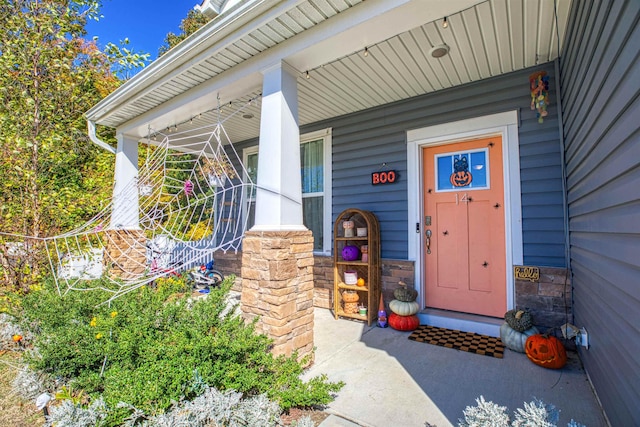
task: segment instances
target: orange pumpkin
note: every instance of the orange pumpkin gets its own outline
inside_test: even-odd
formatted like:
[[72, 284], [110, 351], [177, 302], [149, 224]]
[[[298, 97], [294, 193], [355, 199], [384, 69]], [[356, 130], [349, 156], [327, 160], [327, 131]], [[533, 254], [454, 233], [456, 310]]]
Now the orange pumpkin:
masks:
[[560, 369], [567, 363], [567, 356], [566, 351], [562, 343], [557, 337], [540, 334], [529, 336], [525, 344], [525, 352], [528, 358], [535, 364], [542, 367], [553, 369]]
[[450, 180], [451, 184], [455, 187], [464, 187], [470, 185], [473, 179], [472, 175], [469, 171], [465, 170], [463, 171], [456, 171], [450, 176]]
[[403, 316], [397, 314], [392, 312], [388, 318], [388, 324], [394, 329], [401, 331], [412, 331], [418, 328], [420, 321], [417, 315]]
[[342, 298], [344, 302], [351, 303], [355, 303], [359, 301], [359, 296], [357, 292], [353, 291], [344, 291], [342, 294]]

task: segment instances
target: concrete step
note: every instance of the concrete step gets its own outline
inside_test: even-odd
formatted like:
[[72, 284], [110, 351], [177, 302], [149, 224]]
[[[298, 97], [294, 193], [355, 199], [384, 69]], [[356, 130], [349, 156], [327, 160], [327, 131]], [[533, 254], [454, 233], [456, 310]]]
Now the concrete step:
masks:
[[430, 308], [422, 311], [417, 314], [421, 324], [444, 328], [476, 333], [496, 337], [500, 337], [499, 329], [504, 321], [503, 319], [465, 313]]

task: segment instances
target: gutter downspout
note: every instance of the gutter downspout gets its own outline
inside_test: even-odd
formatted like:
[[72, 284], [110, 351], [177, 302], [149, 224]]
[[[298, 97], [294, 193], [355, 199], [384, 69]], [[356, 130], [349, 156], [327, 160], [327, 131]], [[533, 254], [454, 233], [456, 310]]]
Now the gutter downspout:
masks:
[[562, 181], [563, 197], [563, 209], [565, 233], [565, 260], [567, 268], [570, 270], [571, 265], [570, 248], [569, 220], [568, 203], [568, 189], [566, 163], [566, 149], [564, 135], [562, 100], [560, 81], [560, 72], [559, 58], [554, 59], [555, 89], [557, 98], [559, 130], [560, 149]]
[[573, 278], [571, 264], [570, 233], [569, 225], [568, 190], [567, 176], [566, 153], [566, 145], [564, 135], [564, 117], [562, 105], [562, 97], [560, 81], [560, 56], [554, 60], [554, 72], [558, 110], [558, 127], [559, 133], [562, 181], [563, 197], [563, 204], [564, 226], [565, 230], [564, 234], [566, 274], [565, 281], [565, 299], [566, 295], [567, 280], [571, 278], [571, 314], [570, 317], [565, 302], [565, 316], [566, 322], [574, 322], [573, 306], [574, 302], [573, 293]]
[[111, 146], [97, 137], [95, 123], [87, 118], [88, 135], [91, 141], [100, 147], [112, 153], [112, 154], [116, 154], [116, 149]]

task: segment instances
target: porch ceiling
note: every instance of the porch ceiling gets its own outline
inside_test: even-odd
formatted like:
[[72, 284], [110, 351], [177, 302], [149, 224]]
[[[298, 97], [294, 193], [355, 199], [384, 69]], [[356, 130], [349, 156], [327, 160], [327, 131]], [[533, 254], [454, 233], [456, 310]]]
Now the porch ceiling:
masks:
[[[299, 118], [302, 125], [518, 70], [555, 59], [564, 37], [571, 0], [557, 0], [557, 12], [553, 0], [458, 0], [431, 2], [420, 0], [400, 0], [396, 2], [372, 0], [288, 0], [267, 6], [268, 1], [256, 0], [239, 4], [213, 21], [169, 53], [89, 111], [86, 116], [97, 123], [117, 128], [131, 135], [143, 138], [149, 127], [160, 130], [179, 123], [181, 131], [202, 126], [213, 119], [212, 114], [204, 112], [216, 106], [216, 93], [223, 103], [247, 100], [259, 94], [261, 89], [261, 75], [248, 67], [279, 56], [299, 71]], [[227, 120], [224, 126], [233, 142], [258, 136], [260, 119], [260, 106], [258, 101], [243, 110], [254, 118], [248, 119], [239, 114]], [[226, 21], [242, 20], [249, 3], [258, 11], [252, 21], [253, 27], [242, 26], [243, 34], [224, 32]], [[430, 55], [431, 48], [442, 44], [449, 45], [449, 54], [439, 59]], [[213, 89], [206, 100], [192, 94], [206, 87]], [[336, 34], [322, 35], [328, 31], [336, 27]], [[441, 25], [447, 15], [448, 27]], [[344, 20], [352, 20], [353, 25], [347, 25]]]

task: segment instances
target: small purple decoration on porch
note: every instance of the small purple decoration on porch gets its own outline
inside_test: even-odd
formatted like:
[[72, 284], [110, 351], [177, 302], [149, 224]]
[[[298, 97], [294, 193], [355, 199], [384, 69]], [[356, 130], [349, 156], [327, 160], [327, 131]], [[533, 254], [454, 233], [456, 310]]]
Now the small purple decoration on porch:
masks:
[[353, 261], [358, 259], [360, 254], [360, 250], [357, 246], [349, 245], [348, 245], [343, 248], [342, 253], [342, 258], [346, 261]]
[[378, 327], [382, 328], [386, 328], [388, 327], [387, 316], [386, 311], [384, 310], [378, 312], [378, 319], [377, 323]]
[[383, 328], [389, 327], [388, 326], [388, 320], [382, 293], [380, 295], [378, 313], [378, 319], [377, 323], [378, 327]]
[[184, 183], [184, 191], [187, 196], [189, 196], [193, 194], [193, 190], [194, 186], [192, 182], [190, 180], [186, 180]]

